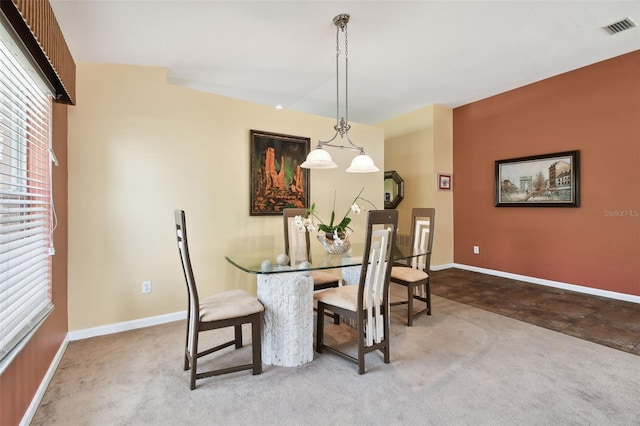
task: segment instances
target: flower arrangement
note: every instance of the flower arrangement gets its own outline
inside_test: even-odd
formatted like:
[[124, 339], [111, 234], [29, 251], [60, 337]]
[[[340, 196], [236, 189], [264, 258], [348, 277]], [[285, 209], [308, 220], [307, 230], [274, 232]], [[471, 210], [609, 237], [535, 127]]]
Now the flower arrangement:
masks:
[[[318, 217], [315, 203], [307, 210], [308, 215], [305, 219], [300, 216], [295, 216], [295, 222], [296, 226], [299, 231], [308, 231], [312, 232], [318, 230], [324, 232], [327, 239], [332, 240], [338, 245], [344, 242], [348, 237], [350, 229], [349, 225], [352, 219], [349, 217], [349, 213], [360, 214], [361, 209], [357, 202], [359, 200], [365, 201], [375, 208], [375, 205], [369, 201], [361, 197], [364, 186], [356, 196], [348, 209], [340, 221], [336, 223], [335, 204], [335, 191], [334, 194], [334, 201], [329, 223], [325, 223]], [[319, 222], [316, 227], [315, 221]]]

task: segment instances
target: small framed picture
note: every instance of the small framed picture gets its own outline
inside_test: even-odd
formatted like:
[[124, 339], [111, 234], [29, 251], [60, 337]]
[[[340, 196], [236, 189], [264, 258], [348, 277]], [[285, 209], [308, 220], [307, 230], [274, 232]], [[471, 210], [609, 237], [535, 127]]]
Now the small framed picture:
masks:
[[448, 191], [452, 190], [452, 175], [450, 174], [446, 174], [438, 173], [437, 177], [438, 181], [437, 179], [438, 190], [444, 190]]

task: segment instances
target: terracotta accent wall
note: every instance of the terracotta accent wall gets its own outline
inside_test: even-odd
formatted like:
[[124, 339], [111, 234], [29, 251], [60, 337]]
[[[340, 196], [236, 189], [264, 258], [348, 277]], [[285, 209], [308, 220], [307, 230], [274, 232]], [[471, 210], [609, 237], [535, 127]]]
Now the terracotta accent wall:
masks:
[[[640, 296], [640, 50], [630, 53], [454, 109], [454, 259], [456, 263], [632, 295]], [[494, 208], [494, 161], [502, 159], [580, 149], [580, 208]], [[473, 254], [473, 245], [481, 247], [478, 255]]]
[[0, 425], [7, 426], [19, 424], [28, 408], [50, 365], [64, 340], [68, 330], [67, 311], [67, 106], [54, 103], [52, 110], [53, 118], [53, 147], [60, 165], [53, 168], [53, 184], [54, 200], [58, 222], [54, 235], [56, 253], [52, 260], [52, 290], [54, 310], [23, 350], [0, 377]]

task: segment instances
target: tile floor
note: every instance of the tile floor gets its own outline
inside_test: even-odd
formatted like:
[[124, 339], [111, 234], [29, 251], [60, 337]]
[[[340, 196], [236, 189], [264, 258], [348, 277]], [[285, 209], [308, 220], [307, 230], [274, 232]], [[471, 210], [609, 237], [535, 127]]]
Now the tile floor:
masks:
[[564, 290], [460, 269], [452, 268], [431, 273], [431, 284], [432, 294], [448, 299], [570, 335], [640, 356], [640, 304]]

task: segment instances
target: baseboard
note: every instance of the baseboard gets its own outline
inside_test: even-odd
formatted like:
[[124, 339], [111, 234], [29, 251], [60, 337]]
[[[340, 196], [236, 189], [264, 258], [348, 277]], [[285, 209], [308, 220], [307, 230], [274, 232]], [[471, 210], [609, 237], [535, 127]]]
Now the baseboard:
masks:
[[[636, 303], [640, 303], [640, 296], [637, 296], [593, 288], [543, 279], [516, 274], [455, 263], [450, 264], [432, 265], [430, 269], [437, 271], [452, 268], [457, 268], [516, 280], [588, 294]], [[109, 334], [126, 331], [182, 320], [186, 318], [186, 311], [181, 311], [167, 314], [92, 328], [69, 332], [67, 336], [68, 341], [74, 341]]]
[[144, 318], [102, 326], [69, 332], [68, 337], [69, 341], [74, 341], [104, 335], [137, 329], [176, 321], [186, 319], [186, 311], [177, 312], [151, 317]]
[[640, 303], [640, 296], [632, 295], [599, 289], [566, 283], [543, 279], [516, 274], [461, 264], [454, 263], [444, 265], [432, 266], [431, 269], [435, 271], [451, 268], [457, 268], [481, 273], [489, 275], [497, 276], [521, 281], [536, 284], [572, 291], [620, 300], [636, 303]]
[[430, 270], [437, 271], [448, 269], [456, 267], [456, 264], [452, 263], [451, 264], [435, 265], [436, 266], [432, 265], [430, 266]]
[[32, 421], [50, 383], [66, 350], [69, 340], [66, 336], [59, 348], [46, 373], [20, 423], [20, 426], [28, 426]]

